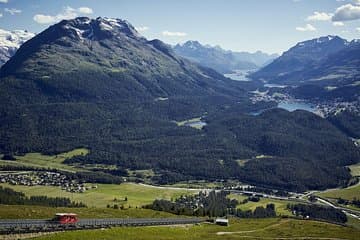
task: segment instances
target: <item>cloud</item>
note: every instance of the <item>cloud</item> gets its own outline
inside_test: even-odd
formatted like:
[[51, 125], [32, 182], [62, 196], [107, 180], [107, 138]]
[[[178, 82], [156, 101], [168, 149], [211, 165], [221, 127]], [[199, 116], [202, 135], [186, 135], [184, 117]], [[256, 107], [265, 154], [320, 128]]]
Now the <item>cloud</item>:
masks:
[[0, 3], [8, 3], [8, 0], [0, 0]]
[[347, 5], [343, 5], [336, 9], [334, 16], [332, 17], [332, 21], [336, 22], [339, 21], [348, 21], [360, 19], [360, 5], [358, 6], [350, 4], [345, 4]]
[[162, 34], [163, 36], [178, 37], [182, 37], [187, 36], [187, 33], [183, 32], [177, 32], [163, 31]]
[[315, 31], [317, 30], [314, 26], [310, 24], [306, 24], [306, 26], [304, 27], [296, 27], [296, 30], [299, 31], [303, 32], [310, 31]]
[[333, 15], [329, 13], [321, 12], [317, 12], [316, 10], [313, 14], [313, 15], [307, 17], [306, 21], [327, 21], [331, 20], [331, 19]]
[[144, 32], [150, 29], [148, 28], [150, 27], [144, 26], [138, 26], [140, 27], [135, 27], [135, 29], [139, 32]]
[[93, 10], [91, 8], [87, 7], [80, 7], [79, 9], [78, 7], [78, 12], [84, 14], [92, 14], [93, 12]]
[[12, 15], [19, 14], [23, 11], [22, 10], [13, 8], [9, 9], [10, 8], [5, 8], [4, 11], [10, 13]]
[[58, 22], [65, 19], [71, 19], [75, 18], [80, 14], [92, 14], [93, 12], [94, 11], [90, 8], [86, 7], [81, 7], [77, 9], [72, 8], [68, 6], [64, 8], [63, 11], [56, 15], [52, 15], [36, 14], [33, 18], [34, 21], [40, 24], [49, 24]]
[[333, 26], [339, 27], [344, 26], [344, 23], [342, 22], [333, 22]]
[[356, 31], [360, 32], [360, 27], [359, 27], [355, 29], [358, 30]]
[[360, 0], [354, 0], [354, 2], [356, 5], [360, 5]]
[[4, 16], [2, 15], [4, 14], [0, 13], [0, 18]]

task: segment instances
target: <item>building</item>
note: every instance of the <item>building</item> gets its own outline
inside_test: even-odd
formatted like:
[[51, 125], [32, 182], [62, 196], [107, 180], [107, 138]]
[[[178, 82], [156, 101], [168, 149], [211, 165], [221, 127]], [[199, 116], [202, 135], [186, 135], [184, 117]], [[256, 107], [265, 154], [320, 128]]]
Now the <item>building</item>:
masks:
[[223, 226], [229, 226], [229, 220], [227, 219], [220, 218], [216, 218], [215, 220], [215, 224]]

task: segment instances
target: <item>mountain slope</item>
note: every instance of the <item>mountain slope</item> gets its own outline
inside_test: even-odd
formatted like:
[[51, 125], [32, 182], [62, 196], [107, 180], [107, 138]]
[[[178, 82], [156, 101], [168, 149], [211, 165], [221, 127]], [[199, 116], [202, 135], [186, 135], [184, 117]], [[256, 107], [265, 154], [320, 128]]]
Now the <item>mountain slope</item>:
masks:
[[8, 31], [0, 29], [0, 66], [4, 64], [9, 58], [13, 56], [18, 48], [26, 41], [32, 38], [35, 34], [25, 31], [22, 30]]
[[207, 45], [203, 45], [197, 41], [188, 41], [183, 44], [178, 44], [173, 48], [176, 54], [207, 67], [213, 68], [214, 69], [221, 73], [230, 73], [236, 70], [247, 69], [255, 69], [270, 61], [277, 56], [267, 54], [260, 52], [253, 53], [239, 52], [226, 51], [219, 47], [212, 47]]
[[337, 36], [327, 36], [298, 43], [298, 44], [287, 51], [281, 56], [268, 65], [251, 75], [252, 78], [258, 79], [262, 79], [269, 82], [290, 83], [298, 84], [299, 82], [309, 80], [302, 75], [317, 67], [321, 67], [323, 61], [333, 54], [346, 48], [349, 46], [349, 42]]
[[[55, 24], [22, 45], [16, 54], [0, 69], [0, 153], [17, 155], [30, 152], [55, 153], [64, 152], [80, 147], [89, 148], [90, 154], [67, 159], [67, 163], [115, 165], [119, 170], [132, 169], [153, 169], [157, 175], [152, 180], [165, 183], [191, 179], [231, 179], [295, 190], [332, 187], [344, 184], [351, 177], [345, 166], [359, 161], [359, 151], [347, 137], [327, 121], [309, 113], [273, 110], [258, 116], [250, 116], [245, 113], [254, 111], [257, 106], [252, 104], [239, 82], [229, 80], [213, 70], [199, 66], [179, 57], [165, 44], [158, 40], [149, 41], [138, 34], [131, 24], [123, 20], [103, 18], [77, 18]], [[208, 124], [201, 131], [176, 123], [199, 117]], [[258, 159], [258, 155], [272, 155], [262, 161]], [[246, 160], [244, 164], [239, 164], [239, 160]], [[291, 184], [286, 180], [291, 175]], [[309, 170], [312, 176], [306, 175]]]
[[[110, 96], [121, 99], [134, 98], [146, 98], [165, 97], [171, 95], [197, 95], [218, 94], [215, 89], [233, 91], [224, 85], [224, 77], [212, 71], [199, 68], [179, 58], [164, 44], [157, 40], [149, 41], [139, 35], [131, 25], [125, 21], [109, 19], [100, 19], [92, 20], [85, 18], [78, 18], [71, 21], [63, 21], [51, 27], [23, 45], [14, 57], [3, 66], [0, 73], [1, 77], [12, 76], [22, 80], [27, 79], [35, 80], [37, 88], [49, 98], [62, 98], [69, 94], [73, 97], [99, 99], [104, 99]], [[90, 81], [84, 77], [85, 73], [89, 76], [98, 76], [108, 80], [100, 81]], [[130, 81], [126, 84], [115, 79], [125, 78]], [[25, 84], [30, 84], [27, 80]]]

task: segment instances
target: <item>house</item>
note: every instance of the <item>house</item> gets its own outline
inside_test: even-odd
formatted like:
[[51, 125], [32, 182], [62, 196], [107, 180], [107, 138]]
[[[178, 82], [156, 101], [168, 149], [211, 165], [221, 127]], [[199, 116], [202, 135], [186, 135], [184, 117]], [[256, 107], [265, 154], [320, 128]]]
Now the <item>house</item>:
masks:
[[223, 226], [229, 226], [229, 220], [227, 219], [220, 218], [216, 218], [215, 220], [215, 224]]

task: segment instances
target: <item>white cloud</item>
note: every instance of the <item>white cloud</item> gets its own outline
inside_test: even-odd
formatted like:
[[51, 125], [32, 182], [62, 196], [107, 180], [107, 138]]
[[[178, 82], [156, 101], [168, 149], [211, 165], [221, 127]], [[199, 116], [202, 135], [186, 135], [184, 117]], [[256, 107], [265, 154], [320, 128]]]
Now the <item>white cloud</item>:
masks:
[[139, 32], [144, 32], [150, 29], [148, 28], [150, 27], [144, 26], [138, 26], [140, 27], [135, 27], [135, 29]]
[[333, 26], [340, 27], [341, 27], [345, 25], [343, 22], [333, 22]]
[[5, 8], [4, 11], [10, 13], [12, 15], [19, 14], [23, 11], [22, 10], [13, 8], [9, 9], [10, 8]]
[[309, 21], [327, 21], [331, 20], [332, 16], [332, 14], [323, 12], [318, 12], [316, 11], [312, 14], [314, 15], [308, 16], [306, 20]]
[[303, 32], [310, 31], [315, 31], [317, 30], [314, 26], [310, 24], [306, 24], [306, 26], [304, 27], [296, 27], [296, 30], [299, 31]]
[[354, 0], [354, 2], [356, 5], [360, 5], [360, 0]]
[[78, 7], [78, 12], [84, 14], [92, 14], [93, 12], [93, 10], [91, 8], [87, 7], [80, 7], [79, 9]]
[[162, 35], [166, 36], [175, 37], [182, 37], [187, 36], [187, 33], [183, 32], [176, 32], [164, 31], [163, 30]]
[[360, 19], [360, 6], [358, 6], [350, 4], [345, 4], [347, 5], [343, 5], [336, 9], [334, 16], [332, 17], [332, 21], [336, 22], [337, 21], [348, 21]]
[[358, 30], [356, 31], [360, 32], [360, 27], [359, 27], [355, 29]]
[[0, 13], [0, 18], [4, 16], [2, 15], [4, 14]]
[[91, 8], [83, 7], [76, 9], [75, 9], [68, 6], [64, 8], [63, 11], [56, 15], [52, 15], [36, 14], [33, 18], [33, 20], [40, 24], [49, 24], [53, 23], [58, 22], [65, 19], [71, 19], [75, 18], [80, 14], [90, 14], [93, 12]]
[[0, 0], [0, 3], [8, 3], [8, 0]]

